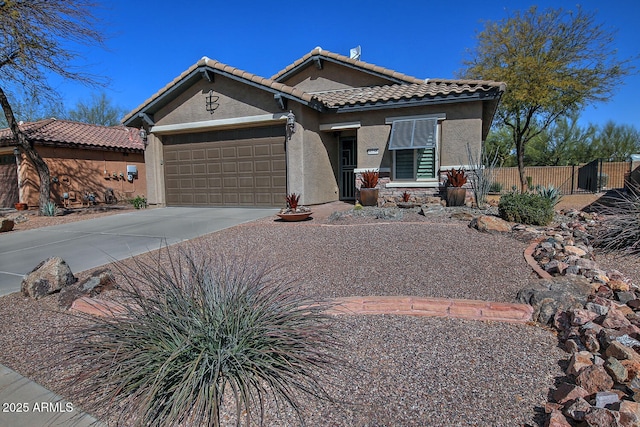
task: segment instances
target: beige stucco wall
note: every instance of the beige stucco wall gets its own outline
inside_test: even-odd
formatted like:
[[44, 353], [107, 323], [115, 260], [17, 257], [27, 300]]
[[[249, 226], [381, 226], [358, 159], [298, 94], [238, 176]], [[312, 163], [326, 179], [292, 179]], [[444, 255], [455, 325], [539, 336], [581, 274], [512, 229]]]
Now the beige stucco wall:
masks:
[[[302, 204], [317, 204], [337, 200], [339, 196], [338, 183], [339, 164], [338, 141], [339, 133], [319, 131], [319, 125], [352, 122], [360, 122], [360, 127], [356, 130], [358, 154], [358, 169], [384, 168], [388, 171], [392, 167], [391, 156], [387, 150], [391, 126], [385, 120], [400, 117], [445, 113], [446, 117], [440, 124], [440, 151], [438, 155], [440, 169], [467, 163], [467, 142], [477, 149], [481, 146], [482, 124], [482, 105], [480, 101], [463, 103], [336, 114], [321, 113], [290, 100], [288, 107], [296, 116], [296, 131], [286, 144], [288, 192], [300, 193]], [[273, 94], [216, 74], [212, 83], [202, 78], [153, 116], [157, 126], [204, 122], [284, 113], [273, 98]], [[322, 71], [311, 66], [290, 79], [287, 84], [296, 84], [303, 90], [311, 91], [385, 83], [375, 76], [365, 75], [325, 61]], [[162, 134], [149, 136], [149, 145], [146, 152], [148, 188], [147, 192], [150, 203], [165, 204]], [[212, 114], [205, 109], [205, 99], [210, 88], [218, 98], [218, 107]], [[378, 154], [367, 154], [367, 149], [378, 148]], [[204, 131], [200, 129], [180, 131], [185, 133]], [[247, 124], [227, 125], [239, 127]]]
[[338, 200], [339, 193], [338, 188], [338, 141], [332, 132], [319, 132], [319, 112], [301, 106], [297, 111], [296, 117], [304, 131], [300, 157], [297, 159], [302, 163], [295, 165], [288, 163], [292, 169], [290, 187], [295, 184], [302, 183], [301, 188], [303, 203], [308, 204], [318, 204]]
[[[112, 188], [119, 201], [124, 201], [140, 195], [146, 195], [147, 189], [146, 171], [143, 153], [127, 153], [111, 151], [45, 147], [36, 147], [50, 169], [51, 185], [51, 200], [60, 205], [63, 204], [62, 194], [66, 192], [76, 196], [76, 200], [71, 200], [71, 205], [82, 205], [82, 195], [86, 192], [96, 193], [98, 203], [104, 201], [104, 191], [108, 188]], [[34, 167], [23, 153], [20, 167], [22, 190], [22, 202], [26, 202], [31, 207], [38, 206], [39, 192], [39, 177]], [[138, 176], [131, 183], [126, 180], [127, 165], [136, 165], [138, 172]], [[124, 174], [124, 179], [119, 177], [120, 173]], [[113, 179], [114, 172], [118, 177]], [[56, 177], [58, 182], [53, 182]]]
[[[260, 115], [269, 113], [282, 112], [275, 101], [272, 93], [252, 87], [246, 84], [242, 84], [232, 79], [216, 74], [213, 83], [204, 78], [199, 80], [154, 115], [155, 125], [164, 125], [182, 123], [188, 123]], [[210, 90], [213, 90], [213, 96], [218, 97], [216, 102], [218, 105], [213, 114], [206, 109], [206, 99]]]
[[[445, 104], [416, 108], [403, 108], [331, 115], [323, 115], [322, 124], [329, 124], [356, 122], [360, 122], [361, 127], [357, 129], [358, 169], [385, 168], [391, 168], [391, 155], [387, 150], [391, 129], [391, 124], [386, 124], [385, 120], [400, 117], [436, 114], [445, 114], [446, 118], [440, 122], [440, 151], [438, 155], [441, 169], [451, 166], [463, 165], [468, 164], [467, 143], [471, 144], [472, 149], [478, 150], [481, 146], [482, 128], [482, 102], [469, 102], [461, 104]], [[367, 149], [378, 149], [378, 154], [372, 155], [367, 153]]]
[[281, 83], [298, 88], [307, 92], [313, 92], [330, 90], [345, 89], [355, 87], [375, 86], [380, 85], [391, 84], [390, 80], [357, 71], [351, 68], [336, 64], [329, 61], [323, 60], [322, 65], [322, 69], [317, 69], [315, 65], [309, 66]]

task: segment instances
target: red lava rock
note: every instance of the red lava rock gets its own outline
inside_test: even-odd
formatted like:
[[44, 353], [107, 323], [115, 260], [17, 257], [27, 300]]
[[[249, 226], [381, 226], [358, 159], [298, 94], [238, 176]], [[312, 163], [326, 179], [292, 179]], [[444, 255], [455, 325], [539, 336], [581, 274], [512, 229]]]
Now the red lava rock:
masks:
[[575, 384], [565, 383], [561, 383], [558, 387], [552, 394], [552, 398], [557, 402], [563, 404], [578, 398], [584, 398], [590, 394], [587, 390]]
[[611, 389], [614, 384], [613, 380], [602, 366], [593, 365], [582, 369], [576, 378], [576, 384], [582, 387], [590, 394], [596, 393], [600, 391], [607, 391]]
[[551, 413], [545, 424], [545, 427], [571, 427], [571, 424], [567, 420], [565, 416], [558, 410], [551, 411]]

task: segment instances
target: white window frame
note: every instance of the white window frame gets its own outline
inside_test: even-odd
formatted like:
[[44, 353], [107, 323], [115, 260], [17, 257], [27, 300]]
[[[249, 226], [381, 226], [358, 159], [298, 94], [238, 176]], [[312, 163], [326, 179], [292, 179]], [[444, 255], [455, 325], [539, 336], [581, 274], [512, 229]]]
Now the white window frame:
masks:
[[[447, 116], [443, 113], [427, 115], [392, 117], [386, 119], [384, 124], [389, 124], [393, 127], [394, 121], [399, 121], [427, 119], [436, 119], [434, 158], [434, 178], [417, 178], [417, 158], [416, 153], [421, 148], [410, 148], [414, 153], [414, 175], [413, 179], [396, 179], [396, 152], [398, 149], [393, 150], [392, 159], [392, 168], [391, 181], [385, 187], [431, 187], [439, 185], [439, 166], [440, 168], [439, 158], [441, 135], [441, 123]], [[391, 141], [391, 132], [390, 134], [390, 143]]]

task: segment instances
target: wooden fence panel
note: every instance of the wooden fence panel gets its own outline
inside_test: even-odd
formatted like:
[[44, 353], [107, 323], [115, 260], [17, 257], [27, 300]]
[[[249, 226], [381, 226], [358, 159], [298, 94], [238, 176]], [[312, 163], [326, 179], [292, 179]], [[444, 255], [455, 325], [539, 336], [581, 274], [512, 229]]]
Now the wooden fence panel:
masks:
[[[588, 191], [578, 188], [578, 172], [580, 167], [585, 165], [583, 164], [572, 166], [539, 166], [525, 167], [525, 177], [530, 177], [530, 182], [533, 187], [538, 185], [543, 186], [553, 185], [554, 187], [559, 188], [562, 194], [568, 194], [583, 193]], [[602, 190], [614, 188], [624, 188], [624, 175], [630, 171], [630, 162], [602, 162], [601, 179]], [[508, 167], [506, 168], [496, 168], [494, 181], [502, 185], [502, 192], [511, 191], [514, 186], [518, 190], [520, 186], [519, 176], [517, 167]]]

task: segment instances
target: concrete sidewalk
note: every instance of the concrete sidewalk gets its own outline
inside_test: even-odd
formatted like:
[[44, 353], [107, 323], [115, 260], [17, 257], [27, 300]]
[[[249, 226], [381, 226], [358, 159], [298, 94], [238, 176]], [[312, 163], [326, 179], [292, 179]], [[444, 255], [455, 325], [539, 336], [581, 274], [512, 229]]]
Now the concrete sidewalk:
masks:
[[44, 427], [63, 426], [86, 427], [90, 426], [99, 427], [104, 425], [91, 416], [78, 410], [72, 403], [64, 400], [58, 395], [50, 391], [4, 366], [0, 365], [0, 415], [0, 427]]
[[58, 256], [64, 259], [74, 273], [93, 268], [153, 250], [159, 249], [163, 245], [170, 245], [277, 213], [276, 208], [197, 208], [172, 207], [133, 211], [94, 219], [13, 233], [4, 233], [0, 235], [0, 296], [19, 291], [22, 277], [29, 272], [41, 261], [52, 256]]

